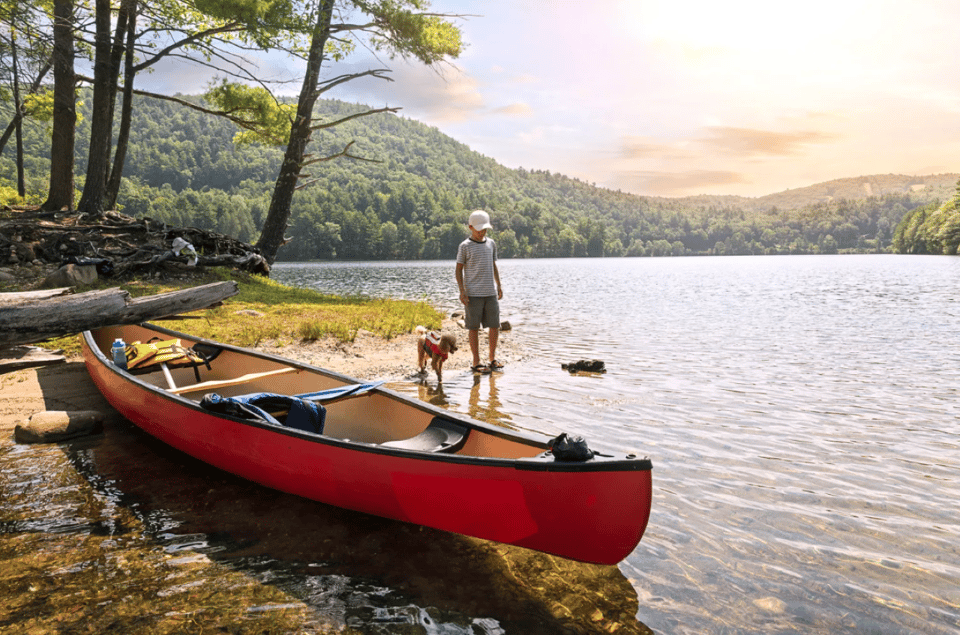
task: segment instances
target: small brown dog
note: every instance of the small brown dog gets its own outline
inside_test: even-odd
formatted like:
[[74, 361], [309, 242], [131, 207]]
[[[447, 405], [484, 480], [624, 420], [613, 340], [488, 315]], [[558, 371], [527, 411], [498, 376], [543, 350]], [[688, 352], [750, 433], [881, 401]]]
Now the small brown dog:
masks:
[[416, 330], [419, 336], [417, 343], [419, 374], [425, 373], [427, 360], [430, 360], [431, 366], [436, 373], [438, 382], [442, 382], [442, 367], [448, 356], [457, 350], [456, 337], [451, 334], [442, 334], [437, 331], [428, 331], [424, 326], [418, 326]]

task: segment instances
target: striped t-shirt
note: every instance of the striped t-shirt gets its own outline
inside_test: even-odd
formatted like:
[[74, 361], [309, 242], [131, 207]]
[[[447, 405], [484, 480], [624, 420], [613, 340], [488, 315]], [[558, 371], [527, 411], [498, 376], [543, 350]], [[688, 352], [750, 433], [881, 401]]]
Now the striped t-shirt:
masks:
[[491, 238], [487, 238], [482, 242], [477, 242], [468, 237], [459, 245], [456, 263], [463, 264], [463, 272], [464, 286], [467, 296], [474, 297], [488, 297], [497, 295], [497, 291], [494, 273], [494, 264], [497, 259], [497, 249], [496, 244]]

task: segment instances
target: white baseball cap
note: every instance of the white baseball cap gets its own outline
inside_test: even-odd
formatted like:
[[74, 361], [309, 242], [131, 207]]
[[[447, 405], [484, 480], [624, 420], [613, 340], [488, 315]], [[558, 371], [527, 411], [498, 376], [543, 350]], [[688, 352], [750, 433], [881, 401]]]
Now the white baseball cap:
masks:
[[490, 218], [488, 213], [482, 210], [477, 210], [472, 212], [469, 218], [469, 225], [474, 229], [478, 231], [491, 228]]

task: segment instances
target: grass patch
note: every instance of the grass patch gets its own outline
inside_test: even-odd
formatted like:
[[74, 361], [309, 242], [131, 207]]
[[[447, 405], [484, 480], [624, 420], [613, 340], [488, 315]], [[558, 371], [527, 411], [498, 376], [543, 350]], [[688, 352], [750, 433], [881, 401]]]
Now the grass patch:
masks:
[[[387, 339], [412, 332], [419, 324], [432, 329], [441, 327], [443, 313], [424, 302], [360, 298], [329, 295], [306, 289], [288, 287], [270, 279], [217, 268], [189, 281], [179, 283], [138, 280], [121, 282], [105, 280], [92, 287], [77, 288], [77, 292], [121, 286], [135, 298], [231, 279], [238, 281], [239, 294], [225, 300], [222, 306], [190, 314], [192, 318], [157, 322], [167, 328], [210, 339], [247, 347], [255, 347], [266, 341], [276, 341], [282, 344], [333, 337], [340, 341], [353, 341], [360, 330], [365, 330]], [[70, 336], [49, 341], [43, 345], [48, 348], [62, 348], [67, 355], [79, 354], [79, 338]]]

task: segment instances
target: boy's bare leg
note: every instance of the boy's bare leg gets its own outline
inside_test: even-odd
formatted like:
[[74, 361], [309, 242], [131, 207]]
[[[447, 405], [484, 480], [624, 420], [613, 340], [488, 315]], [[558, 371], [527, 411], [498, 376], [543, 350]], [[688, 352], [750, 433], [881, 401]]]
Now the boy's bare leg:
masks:
[[499, 330], [498, 328], [490, 328], [488, 334], [489, 332], [489, 357], [490, 363], [496, 359], [495, 355], [498, 342]]
[[473, 329], [469, 331], [468, 339], [473, 359], [472, 367], [476, 367], [480, 364], [479, 349], [479, 329]]

